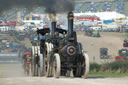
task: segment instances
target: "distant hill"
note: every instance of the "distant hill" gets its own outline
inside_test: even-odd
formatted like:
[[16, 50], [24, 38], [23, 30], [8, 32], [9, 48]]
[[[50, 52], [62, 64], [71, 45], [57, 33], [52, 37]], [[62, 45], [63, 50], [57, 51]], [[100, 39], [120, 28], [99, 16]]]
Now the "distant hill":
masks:
[[114, 0], [74, 0], [77, 2], [98, 2], [111, 1], [116, 1]]
[[[80, 2], [76, 2], [75, 5], [75, 9], [78, 13], [81, 12], [88, 12], [88, 9], [89, 11], [92, 7], [93, 8], [95, 13], [96, 12], [108, 11], [106, 10], [111, 11], [115, 11], [119, 13], [128, 15], [128, 0], [75, 0]], [[107, 3], [108, 6], [107, 7], [105, 3]], [[92, 3], [93, 2], [95, 3]], [[94, 5], [91, 5], [92, 4]]]

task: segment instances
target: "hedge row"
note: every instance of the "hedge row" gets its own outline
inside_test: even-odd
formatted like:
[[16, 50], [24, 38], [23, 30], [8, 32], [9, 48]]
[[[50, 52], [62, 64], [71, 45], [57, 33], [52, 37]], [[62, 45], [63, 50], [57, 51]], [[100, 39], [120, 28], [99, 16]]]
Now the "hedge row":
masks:
[[103, 64], [91, 63], [90, 66], [90, 72], [106, 72], [119, 73], [127, 73], [128, 71], [128, 61], [124, 61], [126, 62], [112, 62]]

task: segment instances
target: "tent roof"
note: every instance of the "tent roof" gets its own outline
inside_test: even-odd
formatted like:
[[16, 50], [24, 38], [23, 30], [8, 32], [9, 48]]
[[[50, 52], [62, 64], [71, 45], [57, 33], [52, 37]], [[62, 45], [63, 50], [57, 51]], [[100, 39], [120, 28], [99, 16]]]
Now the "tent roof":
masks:
[[125, 15], [112, 11], [114, 12], [98, 12], [94, 13], [90, 12], [80, 13], [75, 13], [75, 16], [88, 15], [100, 17], [101, 20], [110, 20], [114, 19], [125, 18], [126, 16]]

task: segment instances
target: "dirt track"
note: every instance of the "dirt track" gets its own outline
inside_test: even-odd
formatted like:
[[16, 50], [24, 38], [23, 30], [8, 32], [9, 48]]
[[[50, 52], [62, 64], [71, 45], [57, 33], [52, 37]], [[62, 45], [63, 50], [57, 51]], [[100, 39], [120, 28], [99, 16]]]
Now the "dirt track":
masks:
[[0, 78], [0, 85], [127, 85], [128, 83], [128, 77], [117, 77], [119, 78], [112, 77], [114, 78], [110, 77], [106, 78], [102, 77], [90, 77], [87, 79], [77, 78], [73, 78], [61, 77], [58, 79], [54, 78], [38, 77], [25, 77], [23, 73], [23, 70], [21, 64], [9, 64], [7, 65], [0, 65], [0, 68], [4, 70], [2, 71], [6, 71], [2, 73], [4, 74], [3, 75], [2, 77], [4, 78]]
[[63, 78], [57, 79], [53, 78], [49, 78], [41, 77], [43, 78], [32, 77], [34, 78], [30, 77], [24, 77], [20, 78], [4, 78], [0, 79], [0, 85], [127, 85], [128, 83], [128, 77], [116, 78], [91, 78], [87, 79], [75, 78]]
[[[118, 55], [118, 50], [123, 48], [124, 33], [120, 33], [106, 32], [101, 33], [101, 37], [100, 38], [92, 37], [84, 36], [84, 34], [80, 32], [79, 31], [77, 38], [78, 36], [78, 41], [82, 43], [83, 46], [85, 51], [87, 51], [88, 55], [89, 53], [90, 60], [91, 62], [95, 61], [93, 62], [98, 62], [100, 63], [105, 61], [103, 60], [101, 60], [100, 57], [100, 50], [98, 49], [103, 48], [108, 48], [108, 55], [112, 56], [113, 59], [113, 57]], [[95, 55], [95, 60], [93, 60], [93, 58]], [[112, 60], [111, 58], [110, 60]]]
[[[17, 63], [18, 64], [0, 64], [0, 78], [9, 78], [20, 77], [24, 77], [25, 75], [24, 76], [24, 71], [22, 65]], [[0, 83], [0, 85], [1, 85], [1, 84]]]

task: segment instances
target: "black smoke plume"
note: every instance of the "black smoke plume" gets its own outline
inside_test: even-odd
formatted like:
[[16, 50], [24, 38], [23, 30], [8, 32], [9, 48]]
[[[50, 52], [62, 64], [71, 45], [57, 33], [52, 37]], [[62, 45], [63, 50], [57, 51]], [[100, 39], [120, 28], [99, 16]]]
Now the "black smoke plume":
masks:
[[30, 10], [31, 9], [38, 7], [44, 7], [45, 8], [45, 12], [48, 13], [64, 13], [69, 11], [73, 11], [74, 7], [74, 0], [0, 0], [0, 12], [2, 12], [10, 9], [11, 8], [15, 8], [13, 7], [18, 8], [26, 8]]

